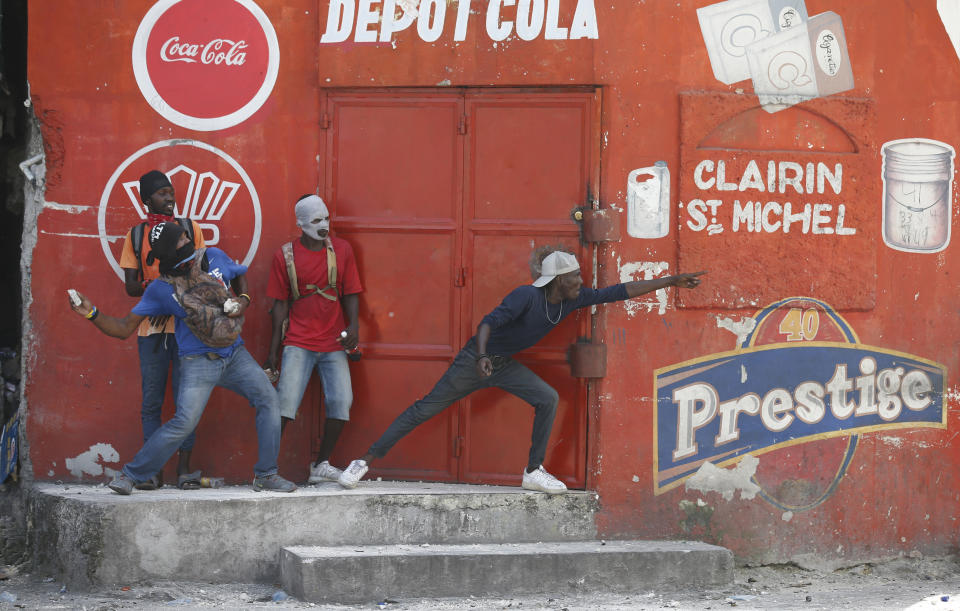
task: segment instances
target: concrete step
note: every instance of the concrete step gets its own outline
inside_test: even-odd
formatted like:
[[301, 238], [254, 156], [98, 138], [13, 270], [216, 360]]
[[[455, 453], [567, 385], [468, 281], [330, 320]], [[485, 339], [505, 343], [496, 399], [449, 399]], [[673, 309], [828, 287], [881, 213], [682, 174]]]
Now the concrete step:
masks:
[[599, 506], [595, 492], [573, 492], [555, 497], [511, 487], [399, 482], [362, 482], [355, 490], [345, 490], [335, 483], [300, 488], [293, 494], [253, 492], [250, 486], [184, 491], [168, 487], [154, 492], [136, 491], [130, 496], [119, 496], [104, 486], [35, 484], [30, 492], [30, 518], [33, 525], [29, 542], [36, 568], [74, 586], [133, 583], [154, 578], [218, 582], [271, 582], [279, 577], [279, 555], [282, 545], [311, 545], [315, 546], [563, 541], [589, 540], [597, 536], [594, 516]]
[[281, 553], [281, 580], [284, 590], [305, 601], [328, 603], [368, 603], [386, 599], [482, 596], [506, 596], [524, 594], [568, 594], [572, 592], [635, 592], [646, 589], [728, 584], [733, 578], [734, 558], [728, 549], [697, 542], [663, 541], [581, 541], [577, 542], [435, 545], [344, 546], [328, 547], [305, 546], [285, 547]]

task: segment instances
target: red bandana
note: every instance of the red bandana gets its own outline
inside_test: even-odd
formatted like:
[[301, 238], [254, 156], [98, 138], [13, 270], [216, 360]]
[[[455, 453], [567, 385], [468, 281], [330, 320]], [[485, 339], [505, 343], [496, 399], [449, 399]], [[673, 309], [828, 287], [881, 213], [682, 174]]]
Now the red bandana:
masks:
[[151, 228], [156, 225], [160, 223], [167, 222], [176, 222], [175, 218], [172, 216], [158, 214], [152, 213], [147, 213], [147, 222]]

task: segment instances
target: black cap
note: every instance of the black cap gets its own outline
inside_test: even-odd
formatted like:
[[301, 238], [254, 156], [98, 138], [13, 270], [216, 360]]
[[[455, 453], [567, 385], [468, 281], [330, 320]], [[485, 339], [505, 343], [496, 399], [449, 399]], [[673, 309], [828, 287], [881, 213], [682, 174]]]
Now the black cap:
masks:
[[152, 170], [140, 177], [139, 182], [140, 196], [141, 200], [145, 202], [157, 191], [162, 188], [167, 187], [172, 185], [168, 177], [163, 173], [157, 170]]
[[154, 260], [166, 261], [170, 261], [177, 257], [177, 244], [184, 230], [178, 223], [164, 222], [156, 225], [150, 230], [149, 239], [151, 250], [147, 258], [147, 263], [152, 264]]

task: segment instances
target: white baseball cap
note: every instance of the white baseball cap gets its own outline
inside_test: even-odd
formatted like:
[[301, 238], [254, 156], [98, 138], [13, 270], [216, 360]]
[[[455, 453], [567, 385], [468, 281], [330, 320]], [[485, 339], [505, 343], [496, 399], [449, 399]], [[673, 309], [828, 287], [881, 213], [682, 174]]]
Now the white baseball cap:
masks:
[[557, 276], [580, 269], [579, 263], [574, 255], [563, 251], [555, 251], [544, 258], [541, 265], [541, 275], [532, 284], [537, 287], [543, 287], [551, 281]]

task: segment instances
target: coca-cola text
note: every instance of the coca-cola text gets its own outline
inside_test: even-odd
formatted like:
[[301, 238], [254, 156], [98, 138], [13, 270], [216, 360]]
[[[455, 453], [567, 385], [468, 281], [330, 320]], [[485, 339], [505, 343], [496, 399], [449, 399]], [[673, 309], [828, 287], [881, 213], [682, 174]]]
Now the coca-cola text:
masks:
[[179, 42], [179, 36], [173, 36], [162, 45], [160, 52], [161, 59], [166, 62], [172, 62], [181, 61], [195, 64], [198, 60], [205, 65], [212, 64], [216, 65], [239, 66], [244, 64], [246, 57], [245, 50], [247, 46], [246, 41], [242, 40], [236, 42], [221, 38], [214, 39], [203, 45], [184, 42]]

